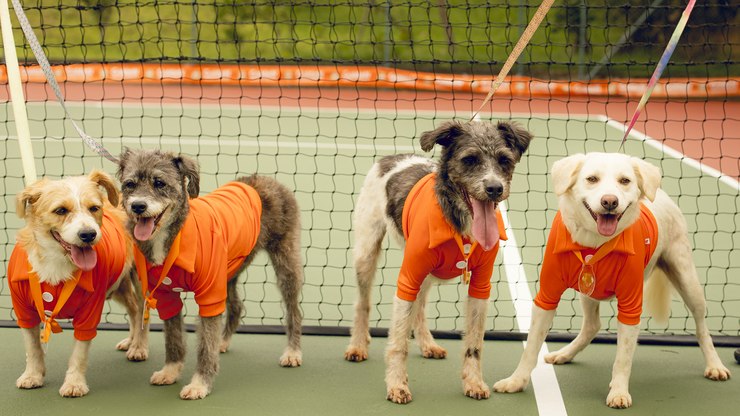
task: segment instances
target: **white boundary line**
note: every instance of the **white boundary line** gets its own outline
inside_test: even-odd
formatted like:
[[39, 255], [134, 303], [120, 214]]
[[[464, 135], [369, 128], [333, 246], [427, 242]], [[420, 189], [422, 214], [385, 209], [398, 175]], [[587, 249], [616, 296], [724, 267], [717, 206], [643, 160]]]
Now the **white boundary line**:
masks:
[[[521, 332], [529, 333], [533, 300], [522, 264], [522, 260], [514, 234], [509, 221], [505, 204], [501, 203], [499, 207], [505, 224], [508, 240], [501, 242], [503, 263], [516, 313], [517, 323]], [[537, 365], [531, 374], [531, 382], [535, 397], [539, 414], [553, 416], [567, 415], [562, 395], [556, 375], [552, 364], [544, 363], [544, 355], [548, 353], [547, 343], [543, 343], [538, 358]], [[522, 343], [526, 347], [526, 340]]]

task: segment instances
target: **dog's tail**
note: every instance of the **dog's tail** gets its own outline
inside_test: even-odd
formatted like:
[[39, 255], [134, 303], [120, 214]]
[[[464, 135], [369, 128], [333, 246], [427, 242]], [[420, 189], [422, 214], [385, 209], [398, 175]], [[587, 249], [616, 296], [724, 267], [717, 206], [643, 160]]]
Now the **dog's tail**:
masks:
[[672, 289], [671, 284], [665, 272], [659, 267], [655, 267], [652, 273], [645, 284], [644, 293], [644, 303], [645, 311], [655, 320], [658, 325], [667, 326], [671, 308]]

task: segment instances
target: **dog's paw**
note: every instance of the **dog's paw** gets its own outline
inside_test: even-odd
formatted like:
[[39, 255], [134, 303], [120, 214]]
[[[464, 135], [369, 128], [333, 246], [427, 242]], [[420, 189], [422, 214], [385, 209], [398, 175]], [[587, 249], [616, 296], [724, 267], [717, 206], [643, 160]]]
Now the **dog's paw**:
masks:
[[222, 340], [220, 344], [219, 349], [220, 353], [226, 353], [228, 350], [230, 346], [230, 340]]
[[299, 367], [302, 363], [302, 351], [298, 350], [287, 347], [286, 348], [279, 361], [282, 367]]
[[438, 345], [434, 344], [422, 348], [422, 354], [424, 358], [435, 359], [444, 359], [447, 355], [447, 351], [443, 348]]
[[130, 346], [127, 351], [126, 356], [128, 360], [136, 362], [140, 361], [144, 361], [148, 359], [148, 347], [139, 345], [137, 346]]
[[611, 408], [615, 408], [620, 409], [629, 408], [632, 404], [632, 399], [630, 394], [626, 391], [620, 391], [612, 389], [607, 397], [606, 402], [607, 406]]
[[707, 367], [704, 372], [704, 377], [705, 377], [711, 380], [718, 381], [724, 381], [728, 380], [731, 376], [731, 372], [725, 366], [720, 364], [720, 365], [712, 367]]
[[401, 404], [405, 404], [411, 402], [412, 396], [409, 387], [405, 385], [393, 387], [388, 389], [387, 394], [387, 400], [396, 403]]
[[572, 355], [564, 353], [560, 351], [556, 351], [545, 355], [544, 360], [546, 363], [555, 365], [564, 364], [570, 363], [574, 358]]
[[523, 391], [528, 385], [528, 380], [524, 379], [516, 378], [512, 376], [505, 379], [500, 380], [493, 385], [493, 391], [500, 393], [514, 393]]
[[65, 381], [59, 390], [59, 394], [63, 397], [81, 397], [85, 395], [90, 391], [85, 381]]
[[44, 384], [44, 378], [43, 374], [39, 373], [32, 372], [26, 371], [16, 380], [16, 387], [22, 389], [32, 389], [42, 387]]
[[175, 383], [179, 377], [182, 369], [183, 365], [182, 363], [167, 363], [161, 370], [154, 372], [150, 378], [150, 383], [154, 385], [170, 385]]
[[345, 360], [355, 362], [361, 362], [368, 359], [368, 352], [366, 347], [360, 347], [351, 345], [347, 347], [344, 356]]
[[208, 386], [202, 383], [196, 382], [192, 382], [181, 389], [180, 398], [184, 400], [197, 400], [205, 398], [210, 392]]
[[116, 345], [116, 349], [120, 351], [128, 351], [130, 347], [131, 343], [131, 339], [132, 338], [128, 337], [122, 340], [117, 344]]
[[466, 396], [479, 400], [484, 399], [488, 399], [490, 396], [490, 390], [487, 384], [481, 380], [476, 382], [464, 382], [464, 392]]

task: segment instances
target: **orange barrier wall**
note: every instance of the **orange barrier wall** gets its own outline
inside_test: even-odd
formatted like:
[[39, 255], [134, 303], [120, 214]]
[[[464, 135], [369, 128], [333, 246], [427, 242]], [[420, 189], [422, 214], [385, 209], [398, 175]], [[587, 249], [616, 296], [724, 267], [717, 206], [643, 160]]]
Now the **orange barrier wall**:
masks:
[[[435, 91], [453, 91], [487, 93], [495, 76], [444, 74], [420, 72], [383, 67], [360, 66], [218, 64], [121, 63], [90, 63], [86, 64], [55, 65], [53, 70], [59, 82], [97, 82], [102, 81], [152, 83], [191, 83], [204, 85], [277, 86], [333, 87], [337, 86], [375, 88], [408, 89]], [[553, 80], [549, 81], [517, 76], [511, 76], [499, 88], [496, 94], [529, 97], [580, 96], [619, 96], [640, 99], [647, 86], [648, 79], [622, 79], [596, 80], [588, 82]], [[688, 99], [740, 97], [740, 78], [671, 78], [660, 80], [652, 94], [651, 98]], [[25, 66], [20, 68], [22, 79], [27, 82], [38, 83], [47, 82], [39, 66]], [[7, 73], [4, 66], [0, 66], [0, 83], [7, 83]]]

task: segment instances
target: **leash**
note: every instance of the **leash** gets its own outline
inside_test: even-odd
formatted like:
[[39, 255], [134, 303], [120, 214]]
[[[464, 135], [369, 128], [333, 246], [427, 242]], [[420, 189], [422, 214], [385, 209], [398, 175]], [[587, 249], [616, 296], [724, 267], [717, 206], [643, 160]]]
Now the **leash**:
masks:
[[75, 122], [66, 106], [61, 90], [52, 71], [51, 66], [26, 16], [22, 6], [20, 0], [11, 0], [16, 15], [19, 21], [21, 28], [27, 39], [30, 47], [57, 99], [64, 111], [66, 116], [71, 122], [78, 134], [86, 145], [101, 156], [116, 164], [118, 163], [118, 159], [110, 154], [101, 144], [90, 136]]
[[497, 77], [493, 83], [489, 92], [481, 105], [469, 120], [472, 121], [478, 116], [478, 114], [490, 100], [509, 72], [523, 50], [527, 45], [554, 2], [554, 0], [543, 0], [539, 7], [532, 18], [512, 51], [505, 62]]
[[696, 0], [690, 0], [684, 11], [652, 75], [648, 83], [647, 88], [642, 97], [634, 113], [622, 139], [620, 144], [619, 151], [623, 149], [625, 141], [645, 106], [660, 77], [672, 55], [689, 18], [695, 4]]

